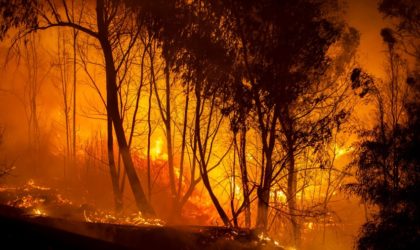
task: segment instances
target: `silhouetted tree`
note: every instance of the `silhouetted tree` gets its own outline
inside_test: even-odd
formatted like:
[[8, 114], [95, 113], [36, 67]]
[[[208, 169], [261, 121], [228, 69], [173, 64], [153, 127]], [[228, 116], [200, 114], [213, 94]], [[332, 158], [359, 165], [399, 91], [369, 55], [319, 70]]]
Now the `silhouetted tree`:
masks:
[[[359, 145], [352, 165], [356, 167], [356, 175], [357, 183], [349, 184], [348, 188], [359, 195], [368, 202], [377, 206], [378, 210], [368, 222], [364, 224], [357, 245], [359, 249], [417, 249], [420, 245], [420, 211], [419, 206], [420, 160], [418, 152], [420, 148], [419, 141], [420, 115], [420, 86], [418, 76], [418, 65], [419, 57], [417, 53], [410, 53], [402, 43], [407, 41], [400, 38], [405, 34], [411, 34], [414, 42], [418, 44], [418, 18], [419, 5], [413, 1], [381, 1], [380, 10], [391, 16], [401, 18], [396, 31], [387, 28], [380, 31], [383, 39], [388, 48], [388, 67], [389, 77], [383, 86], [376, 86], [373, 80], [366, 74], [357, 69], [352, 73], [353, 87], [364, 89], [361, 96], [371, 96], [375, 98], [378, 117], [376, 126], [371, 130], [363, 131], [361, 135], [362, 140]], [[407, 66], [404, 59], [405, 55], [415, 56], [417, 67], [407, 77]]]
[[[298, 105], [297, 98], [310, 88], [325, 72], [329, 65], [329, 59], [326, 55], [328, 49], [339, 37], [342, 26], [341, 22], [334, 23], [328, 18], [326, 9], [334, 5], [334, 1], [322, 4], [317, 1], [287, 1], [279, 2], [266, 0], [257, 2], [249, 1], [215, 1], [211, 2], [195, 1], [175, 1], [168, 3], [164, 1], [149, 3], [143, 2], [137, 3], [145, 14], [150, 15], [153, 20], [151, 27], [157, 31], [165, 59], [173, 62], [175, 70], [179, 70], [186, 81], [191, 82], [194, 87], [198, 87], [204, 98], [213, 98], [213, 94], [217, 93], [221, 109], [227, 114], [234, 112], [243, 116], [238, 121], [232, 120], [234, 130], [242, 126], [241, 130], [244, 135], [246, 131], [246, 120], [251, 119], [261, 136], [263, 158], [257, 191], [259, 207], [257, 223], [264, 231], [267, 226], [269, 195], [274, 176], [286, 166], [278, 159], [274, 159], [273, 150], [281, 131], [290, 131], [289, 135], [297, 134], [296, 130], [285, 129], [286, 123], [279, 120], [281, 115], [286, 116], [289, 106]], [[329, 120], [320, 118], [320, 125], [314, 127], [322, 129]], [[246, 173], [246, 166], [242, 164], [241, 169]], [[289, 172], [294, 176], [295, 172], [291, 167]], [[244, 186], [247, 182], [246, 178], [242, 178]], [[248, 104], [250, 108], [244, 108], [244, 103]], [[293, 184], [296, 178], [291, 178]], [[311, 131], [315, 134], [320, 131]]]
[[[123, 125], [123, 120], [120, 113], [120, 108], [118, 96], [118, 89], [117, 74], [123, 63], [133, 43], [130, 43], [127, 50], [121, 54], [117, 56], [115, 49], [118, 45], [114, 43], [120, 35], [125, 35], [117, 30], [122, 27], [114, 23], [128, 17], [129, 12], [122, 13], [121, 10], [124, 6], [121, 1], [114, 1], [96, 0], [95, 20], [91, 23], [87, 23], [83, 21], [76, 20], [69, 9], [67, 1], [63, 1], [59, 3], [48, 0], [44, 5], [36, 1], [17, 0], [0, 2], [0, 16], [2, 20], [0, 32], [0, 38], [3, 38], [12, 27], [21, 28], [16, 37], [17, 41], [28, 34], [41, 30], [57, 27], [66, 27], [75, 29], [95, 39], [100, 45], [104, 58], [106, 78], [107, 106], [107, 112], [112, 122], [120, 151], [124, 164], [128, 179], [132, 189], [138, 209], [147, 214], [155, 214], [146, 197], [134, 167]], [[59, 12], [63, 10], [63, 15]]]
[[[361, 142], [354, 163], [357, 168], [356, 175], [357, 183], [347, 186], [354, 192], [370, 203], [376, 205], [379, 210], [363, 227], [358, 243], [358, 249], [414, 249], [420, 245], [420, 227], [419, 190], [418, 186], [420, 179], [420, 160], [418, 154], [420, 137], [419, 132], [420, 125], [419, 114], [419, 104], [420, 90], [418, 81], [410, 83], [411, 95], [403, 102], [403, 110], [406, 114], [406, 122], [397, 124], [392, 127], [390, 123], [381, 121], [379, 125], [372, 130], [363, 132], [362, 135], [365, 139]], [[390, 112], [387, 108], [377, 112]]]
[[[206, 26], [198, 32], [197, 36], [201, 40], [207, 36], [212, 38], [213, 44], [207, 44], [199, 50], [195, 47], [189, 48], [190, 53], [202, 53], [190, 62], [189, 66], [202, 70], [203, 61], [221, 66], [223, 73], [213, 74], [211, 78], [204, 79], [212, 86], [208, 89], [214, 88], [229, 95], [220, 94], [220, 99], [241, 98], [247, 98], [242, 92], [235, 96], [230, 93], [243, 89], [250, 93], [247, 101], [253, 106], [248, 117], [253, 117], [255, 126], [260, 133], [263, 157], [259, 181], [257, 190], [258, 204], [257, 226], [264, 230], [266, 229], [270, 194], [273, 178], [277, 172], [283, 170], [285, 165], [281, 163], [281, 159], [275, 159], [274, 148], [281, 129], [286, 130], [285, 123], [280, 122], [280, 117], [285, 116], [290, 106], [294, 105], [297, 98], [301, 95], [315, 82], [317, 78], [323, 75], [328, 65], [327, 50], [337, 39], [340, 33], [340, 25], [335, 25], [320, 13], [325, 6], [316, 2], [308, 1], [289, 2], [261, 1], [257, 2], [243, 1], [219, 1], [197, 6], [200, 17], [205, 16]], [[290, 173], [295, 175], [295, 171], [291, 169]], [[233, 103], [241, 101], [233, 99]]]

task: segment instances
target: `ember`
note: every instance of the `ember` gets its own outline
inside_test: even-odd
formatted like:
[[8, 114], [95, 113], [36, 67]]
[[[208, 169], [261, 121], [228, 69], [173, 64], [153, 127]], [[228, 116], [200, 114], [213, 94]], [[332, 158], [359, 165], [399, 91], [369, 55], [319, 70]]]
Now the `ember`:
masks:
[[89, 206], [89, 209], [84, 209], [85, 206], [81, 205], [76, 205], [57, 191], [47, 187], [35, 184], [35, 180], [29, 180], [27, 183], [20, 187], [8, 187], [4, 186], [0, 188], [0, 197], [4, 198], [8, 197], [12, 199], [5, 202], [6, 205], [24, 209], [29, 214], [39, 216], [47, 216], [47, 210], [51, 212], [51, 215], [55, 215], [61, 217], [58, 211], [64, 208], [73, 207], [74, 212], [83, 210], [83, 218], [86, 222], [101, 223], [106, 223], [122, 225], [145, 226], [163, 226], [166, 224], [163, 220], [155, 218], [145, 218], [141, 212], [133, 213], [129, 215], [117, 214], [113, 212], [108, 212]]
[[84, 217], [87, 222], [106, 223], [123, 225], [144, 226], [164, 226], [165, 222], [159, 219], [146, 218], [142, 216], [140, 212], [132, 214], [128, 216], [117, 215], [113, 213], [96, 210], [91, 212], [84, 211]]
[[47, 214], [43, 211], [41, 211], [43, 210], [39, 208], [35, 208], [34, 210], [33, 208], [33, 214], [37, 216], [47, 216]]

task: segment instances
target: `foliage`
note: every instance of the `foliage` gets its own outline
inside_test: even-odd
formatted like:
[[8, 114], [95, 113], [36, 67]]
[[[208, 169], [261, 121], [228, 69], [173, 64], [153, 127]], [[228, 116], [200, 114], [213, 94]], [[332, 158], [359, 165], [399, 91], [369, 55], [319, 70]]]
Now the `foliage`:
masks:
[[[347, 186], [367, 201], [379, 207], [379, 213], [364, 225], [358, 243], [359, 249], [414, 249], [414, 246], [420, 246], [420, 211], [419, 207], [420, 201], [420, 192], [418, 186], [420, 179], [420, 158], [418, 153], [420, 138], [419, 132], [420, 127], [419, 106], [420, 86], [418, 82], [411, 88], [414, 93], [410, 101], [406, 103], [404, 107], [408, 116], [408, 123], [392, 129], [388, 127], [383, 130], [379, 127], [364, 133], [366, 139], [361, 143], [355, 163], [357, 170], [356, 176], [358, 183]], [[398, 176], [394, 176], [393, 167], [398, 168]]]
[[388, 17], [392, 17], [399, 18], [399, 22], [397, 26], [398, 31], [405, 31], [412, 34], [414, 33], [420, 35], [419, 30], [420, 32], [420, 10], [418, 1], [414, 0], [381, 0], [379, 4], [379, 10]]
[[[417, 20], [413, 20], [418, 14], [418, 5], [413, 1], [401, 1], [385, 0], [380, 2], [379, 9], [387, 16], [400, 18], [396, 31], [386, 27], [380, 32], [384, 41], [388, 46], [390, 70], [390, 77], [384, 87], [378, 88], [370, 76], [359, 69], [355, 69], [351, 77], [354, 89], [360, 90], [360, 98], [372, 94], [377, 102], [378, 121], [374, 129], [362, 131], [360, 135], [361, 140], [355, 153], [355, 158], [351, 165], [356, 169], [356, 178], [357, 182], [347, 185], [348, 190], [359, 195], [366, 202], [375, 206], [378, 210], [368, 222], [363, 225], [357, 244], [358, 249], [417, 249], [420, 245], [420, 191], [418, 187], [420, 180], [420, 157], [418, 153], [420, 148], [420, 116], [420, 87], [418, 67], [405, 78], [405, 74], [400, 70], [406, 66], [401, 63], [401, 51], [410, 56], [414, 56], [417, 64], [419, 59], [418, 54], [412, 52], [404, 46], [404, 42], [409, 41], [418, 43], [418, 36], [419, 28]], [[408, 34], [412, 35], [412, 39], [407, 40], [401, 39]]]
[[0, 0], [0, 40], [4, 39], [6, 34], [10, 29], [17, 28], [23, 26], [28, 29], [34, 29], [37, 27], [38, 19], [36, 13], [36, 8], [39, 4], [38, 1], [26, 0]]

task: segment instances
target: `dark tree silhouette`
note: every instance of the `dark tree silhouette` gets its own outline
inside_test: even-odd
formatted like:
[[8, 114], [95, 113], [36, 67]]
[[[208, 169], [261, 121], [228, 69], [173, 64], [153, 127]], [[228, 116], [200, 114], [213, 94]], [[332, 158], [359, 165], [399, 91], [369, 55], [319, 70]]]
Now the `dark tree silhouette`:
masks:
[[[378, 120], [374, 129], [361, 132], [362, 140], [358, 146], [355, 160], [351, 163], [356, 169], [356, 176], [357, 182], [347, 186], [351, 191], [359, 195], [366, 201], [376, 206], [379, 210], [363, 226], [357, 245], [358, 249], [416, 249], [420, 247], [420, 192], [418, 187], [420, 182], [419, 134], [420, 124], [420, 88], [418, 62], [420, 58], [418, 52], [418, 47], [406, 47], [406, 41], [418, 45], [419, 39], [419, 4], [415, 1], [397, 1], [385, 0], [380, 3], [379, 8], [385, 15], [400, 18], [395, 31], [389, 28], [382, 29], [381, 35], [388, 48], [389, 80], [382, 86], [378, 85], [365, 73], [359, 69], [355, 69], [352, 75], [353, 87], [361, 90], [359, 96], [373, 96], [377, 105]], [[407, 76], [403, 57], [408, 56], [414, 56], [417, 65]], [[410, 40], [402, 39], [410, 33]]]
[[[349, 184], [348, 188], [359, 195], [365, 200], [377, 206], [379, 210], [370, 221], [364, 225], [358, 243], [358, 249], [415, 249], [420, 246], [420, 217], [419, 200], [420, 194], [418, 186], [420, 179], [420, 160], [418, 152], [420, 148], [419, 141], [420, 115], [420, 86], [418, 81], [414, 82], [410, 81], [410, 97], [404, 104], [403, 108], [407, 116], [406, 124], [398, 124], [394, 127], [382, 122], [373, 130], [363, 132], [362, 136], [367, 139], [362, 141], [357, 152], [357, 156], [353, 164], [357, 167], [356, 178], [358, 182], [354, 184]], [[379, 108], [379, 113], [387, 111]]]
[[[296, 131], [288, 130], [280, 119], [285, 116], [292, 106], [296, 104], [296, 99], [311, 87], [324, 72], [328, 66], [327, 49], [338, 39], [341, 27], [329, 21], [322, 13], [324, 5], [311, 1], [286, 2], [266, 1], [253, 2], [249, 1], [222, 1], [209, 3], [197, 8], [207, 24], [195, 38], [196, 43], [207, 36], [212, 39], [213, 45], [206, 44], [201, 48], [192, 47], [186, 49], [195, 56], [195, 60], [187, 61], [189, 67], [195, 69], [200, 75], [203, 71], [202, 61], [218, 65], [224, 71], [206, 75], [204, 79], [211, 86], [207, 89], [217, 89], [223, 102], [234, 103], [229, 107], [222, 108], [255, 118], [253, 122], [260, 132], [262, 148], [264, 159], [261, 168], [261, 174], [257, 189], [258, 205], [257, 226], [263, 230], [267, 228], [267, 222], [269, 202], [269, 195], [274, 176], [284, 168], [279, 159], [275, 159], [273, 150], [281, 131], [290, 131], [289, 136], [296, 136]], [[290, 184], [290, 197], [293, 198], [296, 193], [293, 183], [296, 183], [296, 175], [292, 160]], [[244, 102], [248, 103], [252, 107], [242, 111]], [[291, 198], [290, 206], [293, 214], [296, 209]]]
[[[328, 1], [322, 4], [317, 1], [215, 1], [211, 2], [195, 1], [164, 1], [142, 2], [126, 1], [142, 9], [142, 16], [151, 16], [150, 24], [161, 44], [165, 60], [169, 60], [175, 71], [179, 70], [183, 76], [185, 81], [190, 83], [201, 92], [200, 97], [211, 98], [217, 92], [218, 104], [225, 114], [231, 114], [232, 131], [241, 133], [243, 137], [246, 133], [247, 119], [251, 120], [260, 133], [264, 158], [257, 190], [259, 205], [257, 223], [264, 231], [267, 226], [267, 221], [270, 191], [274, 177], [286, 167], [279, 159], [274, 159], [274, 146], [278, 137], [286, 132], [289, 138], [289, 143], [284, 149], [287, 155], [294, 155], [297, 141], [309, 141], [308, 145], [316, 140], [321, 141], [325, 138], [318, 132], [325, 131], [328, 135], [327, 124], [333, 119], [322, 119], [311, 127], [316, 130], [305, 131], [305, 136], [296, 137], [298, 133], [290, 124], [294, 119], [291, 108], [302, 104], [295, 101], [299, 96], [307, 92], [314, 84], [318, 83], [330, 65], [327, 51], [339, 38], [343, 27], [342, 23], [331, 21], [325, 13], [327, 8], [334, 5], [334, 1]], [[295, 193], [296, 173], [294, 169], [294, 159], [289, 157], [290, 186], [289, 191], [291, 199], [291, 211], [296, 212], [293, 203]], [[246, 165], [241, 161], [244, 196], [249, 198], [249, 191], [247, 187]], [[241, 151], [245, 152], [245, 143], [242, 139]], [[318, 134], [317, 138], [307, 138], [312, 134]], [[222, 218], [226, 219], [222, 210], [218, 209]]]
[[[39, 1], [13, 0], [11, 1], [0, 1], [0, 16], [2, 19], [2, 23], [0, 27], [0, 39], [4, 37], [10, 29], [14, 27], [19, 29], [15, 42], [31, 33], [56, 27], [61, 28], [65, 27], [75, 29], [95, 39], [100, 45], [104, 58], [106, 78], [107, 104], [107, 113], [112, 123], [129, 182], [133, 192], [138, 209], [146, 214], [154, 215], [154, 211], [148, 201], [136, 172], [123, 126], [123, 120], [120, 113], [119, 107], [117, 74], [128, 52], [121, 56], [119, 62], [115, 56], [114, 51], [116, 45], [113, 43], [118, 36], [124, 34], [114, 29], [114, 23], [120, 13], [119, 8], [124, 7], [122, 1], [114, 1], [96, 0], [95, 23], [87, 23], [79, 20], [75, 20], [69, 9], [66, 1], [62, 1], [59, 7], [54, 1], [48, 1], [44, 4], [37, 2]], [[64, 12], [64, 17], [59, 12], [60, 6]], [[118, 183], [113, 186], [117, 187]], [[127, 11], [124, 15], [128, 15]], [[131, 42], [129, 46], [133, 46]]]

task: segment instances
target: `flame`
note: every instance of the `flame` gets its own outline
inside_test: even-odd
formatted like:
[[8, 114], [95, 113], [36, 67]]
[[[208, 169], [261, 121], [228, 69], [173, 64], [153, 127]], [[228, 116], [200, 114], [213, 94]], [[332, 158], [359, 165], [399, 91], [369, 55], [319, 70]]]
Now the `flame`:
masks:
[[168, 155], [164, 153], [163, 152], [163, 141], [161, 137], [160, 137], [155, 141], [154, 145], [155, 146], [151, 148], [150, 154], [153, 160], [162, 159], [162, 160], [166, 160], [168, 159]]
[[270, 198], [276, 201], [277, 202], [286, 203], [287, 199], [287, 197], [285, 193], [283, 191], [279, 190], [273, 190], [275, 191], [270, 191]]
[[[259, 240], [259, 241], [263, 243], [264, 245], [268, 243], [270, 243], [274, 245], [275, 247], [279, 247], [279, 248], [283, 249], [279, 242], [278, 241], [271, 238], [266, 234], [267, 233], [262, 232], [257, 236]], [[271, 249], [270, 246], [269, 248]]]
[[118, 216], [113, 213], [97, 210], [90, 212], [84, 210], [84, 217], [87, 222], [96, 223], [106, 223], [122, 225], [145, 226], [164, 226], [166, 223], [162, 220], [154, 218], [146, 218], [142, 216], [141, 212], [135, 213], [128, 216]]
[[260, 240], [261, 241], [271, 241], [271, 239], [268, 235], [263, 232], [259, 234], [258, 237]]
[[314, 223], [312, 222], [307, 222], [309, 223], [305, 223], [306, 227], [310, 230], [312, 230], [314, 227]]
[[251, 153], [247, 153], [246, 156], [247, 160], [253, 160], [254, 158], [252, 154]]
[[45, 216], [47, 215], [43, 210], [39, 208], [36, 208], [32, 210], [33, 215], [38, 216]]
[[239, 199], [239, 198], [242, 194], [242, 190], [240, 186], [236, 184], [235, 183], [234, 177], [230, 177], [230, 182], [231, 190], [233, 190], [234, 194], [237, 199]]
[[162, 150], [163, 140], [160, 138], [159, 138], [155, 141], [155, 145], [153, 149], [152, 147], [151, 154], [152, 156], [157, 157], [161, 154]]
[[7, 202], [6, 204], [12, 206], [19, 208], [30, 208], [41, 204], [45, 202], [45, 199], [37, 198], [35, 198], [31, 195], [24, 195], [26, 196], [16, 198], [15, 200]]
[[32, 189], [45, 190], [43, 191], [50, 190], [50, 188], [41, 186], [40, 185], [36, 185], [33, 179], [30, 179], [26, 184], [25, 190]]
[[354, 149], [351, 147], [340, 147], [336, 145], [335, 148], [335, 149], [334, 153], [336, 158], [338, 158], [352, 151]]

